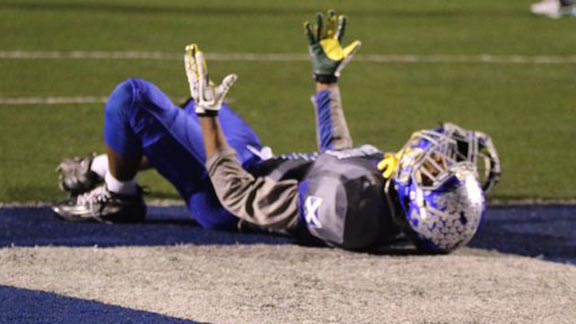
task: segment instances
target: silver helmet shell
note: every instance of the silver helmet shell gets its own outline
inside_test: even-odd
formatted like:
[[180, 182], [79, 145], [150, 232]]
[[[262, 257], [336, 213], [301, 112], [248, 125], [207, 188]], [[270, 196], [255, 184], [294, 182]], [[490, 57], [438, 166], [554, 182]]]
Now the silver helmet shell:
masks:
[[398, 196], [399, 203], [403, 212], [405, 231], [419, 249], [427, 252], [446, 253], [466, 244], [472, 239], [478, 230], [485, 214], [485, 199], [476, 165], [468, 159], [462, 157], [456, 140], [440, 130], [425, 130], [413, 134], [408, 142], [399, 153], [399, 165], [392, 179]]

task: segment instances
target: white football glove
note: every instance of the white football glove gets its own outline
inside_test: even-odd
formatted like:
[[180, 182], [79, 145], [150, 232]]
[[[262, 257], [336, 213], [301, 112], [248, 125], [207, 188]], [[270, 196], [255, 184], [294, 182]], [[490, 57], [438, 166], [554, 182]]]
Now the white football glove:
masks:
[[191, 44], [185, 47], [185, 53], [184, 57], [186, 74], [188, 79], [191, 95], [195, 102], [195, 110], [198, 115], [209, 115], [213, 116], [218, 114], [225, 97], [228, 92], [237, 79], [236, 74], [231, 74], [225, 77], [220, 85], [217, 86], [210, 81], [204, 56], [197, 44]]

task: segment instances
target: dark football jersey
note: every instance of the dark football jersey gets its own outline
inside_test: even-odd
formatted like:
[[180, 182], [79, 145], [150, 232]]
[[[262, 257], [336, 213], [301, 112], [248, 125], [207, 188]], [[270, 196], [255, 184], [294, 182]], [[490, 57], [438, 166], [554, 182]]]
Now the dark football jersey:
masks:
[[351, 250], [360, 250], [394, 240], [400, 231], [394, 223], [383, 188], [385, 182], [376, 166], [383, 157], [383, 153], [369, 144], [356, 148], [337, 151], [329, 151], [319, 154], [294, 154], [279, 156], [266, 161], [262, 164], [258, 174], [272, 177], [277, 180], [294, 179], [299, 180], [299, 228], [297, 236], [304, 241], [317, 241]]

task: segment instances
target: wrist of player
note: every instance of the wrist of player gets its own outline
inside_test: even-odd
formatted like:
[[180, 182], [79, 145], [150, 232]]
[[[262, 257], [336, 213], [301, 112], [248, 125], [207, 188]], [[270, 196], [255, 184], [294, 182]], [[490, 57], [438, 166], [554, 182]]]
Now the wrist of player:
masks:
[[334, 76], [336, 75], [326, 74], [314, 74], [314, 78], [315, 82], [323, 84], [333, 84], [338, 82], [338, 77]]
[[204, 95], [200, 95], [196, 98], [197, 100], [195, 103], [195, 111], [198, 116], [217, 116], [221, 107], [222, 101], [216, 100], [215, 95], [212, 90], [214, 88], [208, 85], [207, 89], [202, 89], [201, 92]]
[[201, 102], [196, 102], [195, 111], [198, 116], [203, 117], [211, 117], [218, 116], [221, 106], [221, 104], [216, 104], [211, 102], [207, 102], [199, 101]]
[[329, 84], [338, 82], [339, 76], [340, 67], [342, 62], [340, 61], [330, 59], [321, 46], [317, 45], [310, 48], [314, 73], [313, 74], [314, 80], [319, 83]]
[[324, 58], [316, 58], [313, 63], [313, 76], [315, 81], [319, 83], [324, 83], [328, 84], [333, 83], [337, 83], [339, 78], [336, 72], [338, 70], [339, 62], [335, 62], [330, 60], [326, 57]]
[[195, 110], [197, 116], [202, 117], [215, 117], [219, 115], [219, 110], [207, 110], [197, 107]]

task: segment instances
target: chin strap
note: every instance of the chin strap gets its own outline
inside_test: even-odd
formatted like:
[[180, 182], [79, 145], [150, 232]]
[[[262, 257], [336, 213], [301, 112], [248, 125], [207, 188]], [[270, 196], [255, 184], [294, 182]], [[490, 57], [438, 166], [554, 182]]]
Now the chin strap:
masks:
[[394, 189], [393, 179], [389, 178], [385, 183], [384, 188], [384, 195], [393, 221], [400, 229], [405, 230], [410, 229], [410, 227], [400, 205], [398, 194], [395, 188]]

